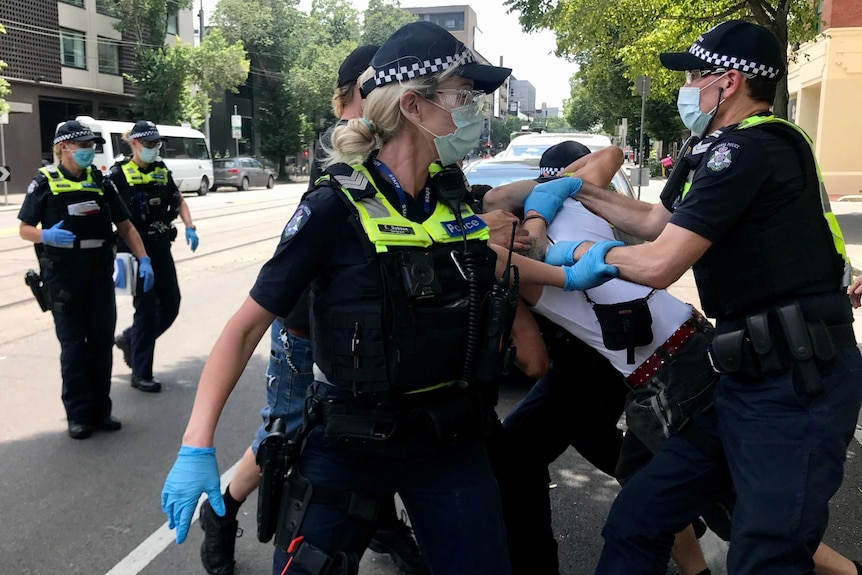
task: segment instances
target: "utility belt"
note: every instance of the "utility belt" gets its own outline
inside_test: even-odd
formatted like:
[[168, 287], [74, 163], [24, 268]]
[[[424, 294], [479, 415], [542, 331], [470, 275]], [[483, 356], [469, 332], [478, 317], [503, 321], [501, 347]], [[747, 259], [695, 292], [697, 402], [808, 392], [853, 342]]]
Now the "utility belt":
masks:
[[746, 317], [744, 328], [716, 335], [709, 350], [708, 357], [716, 371], [746, 383], [757, 383], [769, 376], [782, 373], [793, 367], [806, 393], [814, 396], [822, 390], [819, 368], [833, 361], [836, 350], [856, 346], [856, 340], [851, 324], [825, 325], [822, 320], [808, 321], [804, 318], [799, 301], [774, 307]]
[[176, 239], [178, 232], [177, 228], [170, 224], [166, 224], [162, 222], [155, 222], [148, 228], [140, 232], [141, 237], [145, 243], [172, 242]]
[[310, 425], [323, 425], [325, 438], [340, 446], [375, 453], [391, 453], [395, 445], [405, 436], [430, 436], [441, 444], [449, 444], [465, 437], [478, 437], [483, 433], [493, 411], [486, 407], [489, 403], [473, 390], [456, 384], [447, 388], [414, 394], [405, 399], [406, 403], [393, 408], [374, 408], [350, 402], [312, 397], [309, 405], [308, 414]]
[[668, 339], [657, 348], [655, 352], [626, 378], [626, 383], [635, 391], [646, 383], [697, 333], [703, 333], [713, 328], [699, 311], [692, 307], [692, 317], [684, 322]]

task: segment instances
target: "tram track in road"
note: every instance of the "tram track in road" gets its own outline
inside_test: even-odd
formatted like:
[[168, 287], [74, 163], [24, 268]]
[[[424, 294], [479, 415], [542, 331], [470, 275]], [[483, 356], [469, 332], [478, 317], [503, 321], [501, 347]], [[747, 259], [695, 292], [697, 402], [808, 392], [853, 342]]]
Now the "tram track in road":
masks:
[[[289, 218], [290, 211], [298, 202], [298, 196], [294, 198], [281, 198], [248, 202], [254, 208], [229, 211], [230, 207], [236, 207], [236, 203], [207, 208], [195, 206], [193, 212], [196, 225], [207, 222], [215, 222], [226, 217], [240, 217], [243, 221], [230, 225], [223, 225], [219, 232], [241, 238], [253, 237], [245, 241], [195, 254], [174, 250], [175, 261], [178, 265], [190, 260], [198, 260], [215, 256], [222, 256], [227, 253], [267, 242], [274, 243], [280, 236], [284, 225]], [[17, 277], [25, 272], [27, 267], [36, 268], [36, 263], [31, 244], [22, 241], [22, 245], [0, 249], [0, 257], [6, 261], [20, 259], [32, 259], [32, 263], [28, 263], [18, 270], [15, 266], [3, 266], [9, 272], [0, 274], [0, 280]], [[12, 301], [0, 303], [0, 310], [6, 310], [34, 301], [29, 292], [27, 297], [16, 299]], [[272, 230], [263, 237], [254, 237], [260, 229]], [[254, 218], [248, 214], [264, 213], [267, 217]], [[229, 210], [223, 213], [210, 213], [225, 208]], [[16, 254], [20, 249], [20, 256]]]

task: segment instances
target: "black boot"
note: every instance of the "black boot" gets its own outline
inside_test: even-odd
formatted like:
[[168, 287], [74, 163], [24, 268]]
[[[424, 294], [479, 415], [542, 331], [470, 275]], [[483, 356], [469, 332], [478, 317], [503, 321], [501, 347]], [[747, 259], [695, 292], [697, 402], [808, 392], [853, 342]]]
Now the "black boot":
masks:
[[219, 517], [213, 510], [208, 500], [205, 500], [201, 506], [200, 513], [200, 524], [205, 533], [201, 548], [201, 558], [203, 566], [209, 575], [233, 575], [235, 567], [234, 557], [236, 540], [242, 533], [235, 518]]
[[412, 530], [406, 523], [403, 514], [401, 519], [396, 518], [394, 523], [380, 526], [376, 530], [369, 547], [372, 551], [382, 554], [388, 554], [397, 567], [408, 575], [428, 575], [430, 572], [425, 563], [421, 553], [413, 537]]

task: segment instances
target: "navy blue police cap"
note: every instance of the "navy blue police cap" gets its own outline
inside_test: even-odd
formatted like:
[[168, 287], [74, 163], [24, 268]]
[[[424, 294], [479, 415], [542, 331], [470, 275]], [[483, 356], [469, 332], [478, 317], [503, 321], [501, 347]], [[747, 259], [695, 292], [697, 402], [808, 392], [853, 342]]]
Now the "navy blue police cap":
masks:
[[665, 68], [678, 71], [713, 69], [738, 70], [750, 78], [757, 77], [772, 79], [780, 79], [786, 71], [786, 54], [783, 53], [776, 37], [765, 27], [740, 20], [731, 20], [716, 26], [699, 36], [686, 52], [668, 52], [660, 54], [660, 61]]
[[455, 67], [455, 74], [473, 81], [473, 88], [490, 94], [499, 87], [511, 73], [511, 69], [479, 63], [472, 51], [442, 27], [427, 21], [420, 20], [405, 25], [392, 34], [381, 46], [372, 59], [371, 66], [374, 70], [373, 77], [364, 82], [361, 89], [364, 98], [374, 89], [394, 82], [399, 82], [441, 72]]
[[84, 142], [93, 141], [99, 144], [105, 144], [105, 139], [95, 134], [90, 127], [76, 120], [69, 120], [58, 126], [52, 145], [67, 141]]
[[129, 135], [129, 139], [138, 139], [149, 142], [165, 140], [166, 138], [160, 135], [156, 126], [153, 122], [144, 120], [142, 120], [135, 123]]
[[347, 56], [338, 69], [337, 82], [337, 87], [342, 87], [355, 82], [358, 78], [370, 65], [372, 58], [379, 48], [377, 45], [365, 45], [356, 48]]
[[550, 147], [542, 154], [539, 165], [540, 171], [540, 177], [554, 177], [560, 174], [570, 164], [591, 152], [589, 148], [582, 144], [573, 140], [569, 140], [554, 145]]

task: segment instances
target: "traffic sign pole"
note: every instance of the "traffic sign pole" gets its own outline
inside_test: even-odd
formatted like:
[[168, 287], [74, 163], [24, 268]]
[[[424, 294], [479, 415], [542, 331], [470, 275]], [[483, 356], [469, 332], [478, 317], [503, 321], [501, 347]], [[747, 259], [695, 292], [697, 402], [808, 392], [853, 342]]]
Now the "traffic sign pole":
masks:
[[[1, 155], [0, 161], [4, 167], [6, 165], [5, 142], [4, 124], [0, 122], [0, 157]], [[8, 205], [8, 184], [6, 180], [8, 177], [3, 180], [4, 194], [4, 205]]]

